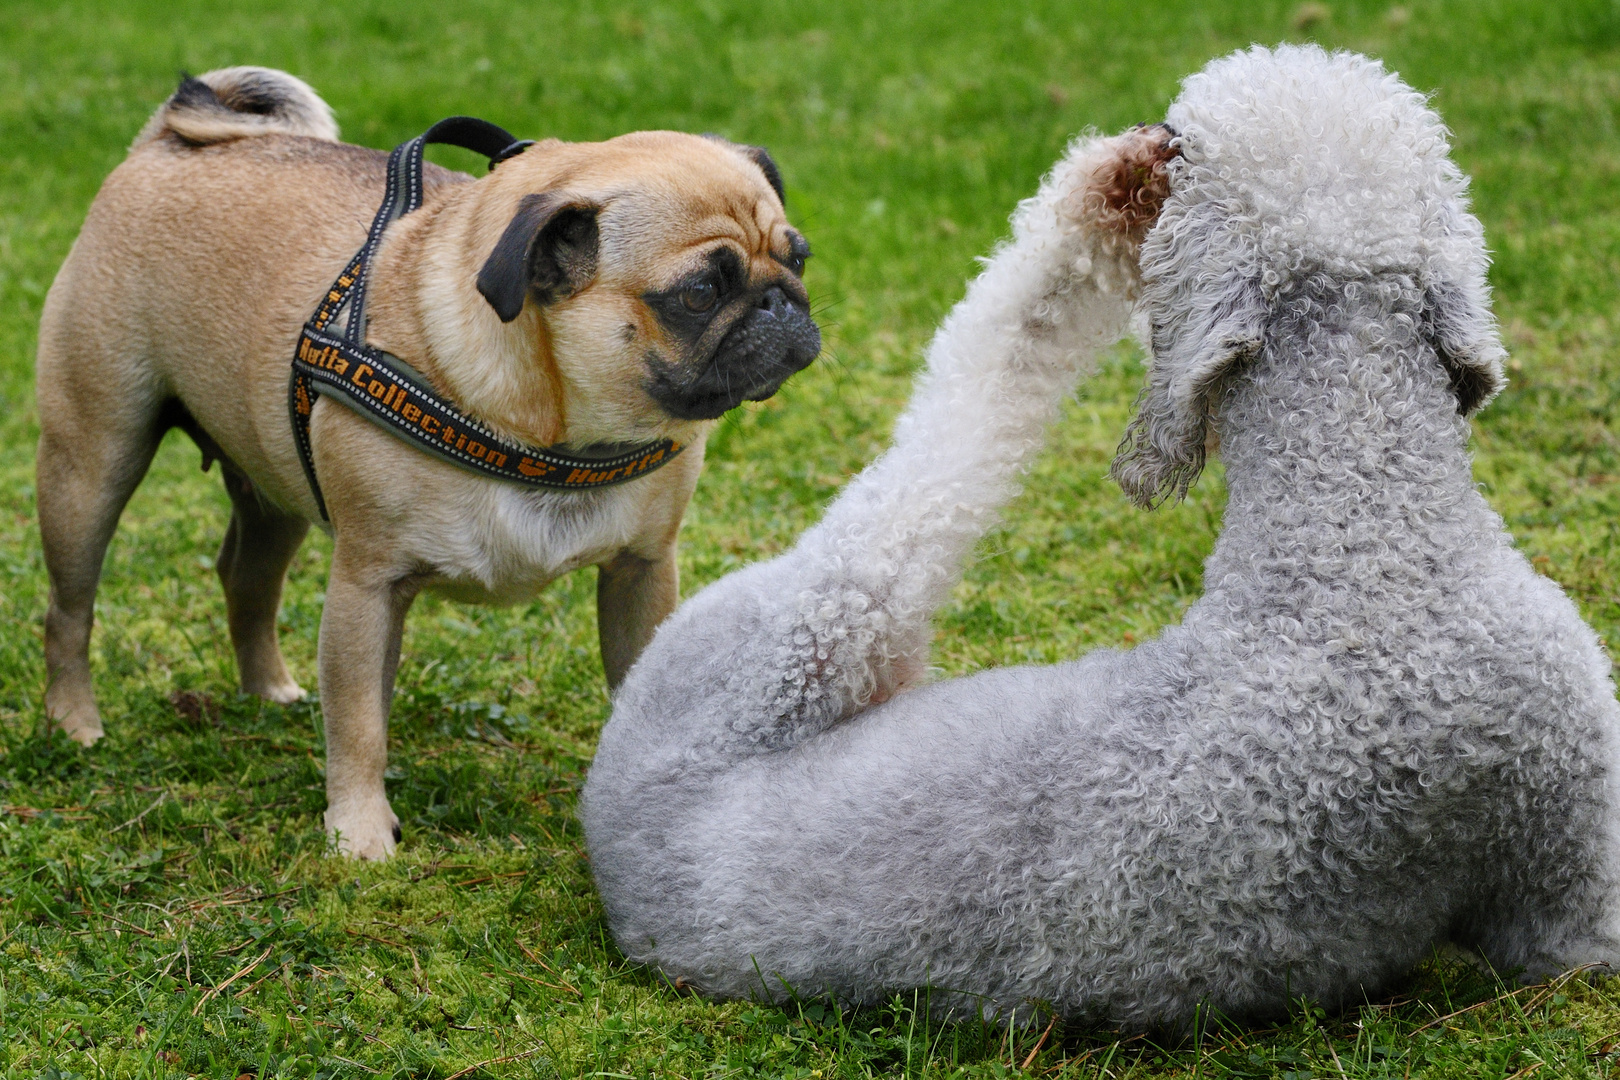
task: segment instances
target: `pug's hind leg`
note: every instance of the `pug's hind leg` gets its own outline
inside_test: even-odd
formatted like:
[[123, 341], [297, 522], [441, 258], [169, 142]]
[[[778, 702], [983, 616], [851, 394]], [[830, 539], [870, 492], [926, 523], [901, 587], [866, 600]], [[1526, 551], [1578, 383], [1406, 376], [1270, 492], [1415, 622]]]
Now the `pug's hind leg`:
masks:
[[324, 825], [341, 853], [350, 857], [378, 860], [390, 857], [401, 837], [400, 825], [388, 802], [383, 781], [387, 762], [387, 718], [400, 652], [404, 620], [416, 591], [410, 581], [369, 566], [356, 565], [346, 550], [340, 531], [329, 577], [319, 643], [320, 686], [327, 745], [326, 786], [329, 800]]
[[226, 489], [232, 501], [234, 511], [215, 565], [226, 597], [229, 628], [243, 691], [283, 704], [301, 699], [305, 694], [288, 670], [277, 639], [276, 622], [287, 569], [308, 531], [308, 522], [300, 517], [284, 514], [263, 500], [246, 475], [232, 465], [222, 462]]
[[121, 400], [131, 407], [121, 413], [81, 401], [75, 387], [51, 383], [43, 358], [39, 402], [41, 432], [37, 456], [37, 510], [50, 590], [45, 622], [45, 654], [48, 677], [45, 706], [49, 720], [73, 739], [87, 746], [100, 739], [105, 732], [94, 697], [89, 659], [94, 602], [105, 555], [124, 506], [148, 469], [165, 428], [155, 407], [146, 409], [132, 394]]

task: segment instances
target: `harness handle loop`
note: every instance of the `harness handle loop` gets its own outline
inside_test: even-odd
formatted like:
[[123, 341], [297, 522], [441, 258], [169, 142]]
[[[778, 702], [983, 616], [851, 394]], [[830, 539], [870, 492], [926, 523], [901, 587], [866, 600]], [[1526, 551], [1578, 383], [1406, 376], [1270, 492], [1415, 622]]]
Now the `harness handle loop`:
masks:
[[439, 121], [422, 134], [396, 147], [390, 154], [384, 198], [359, 255], [361, 266], [352, 295], [346, 337], [353, 342], [363, 342], [369, 264], [389, 225], [394, 221], [420, 208], [425, 194], [423, 155], [427, 144], [458, 146], [490, 158], [490, 168], [532, 144], [533, 140], [518, 140], [509, 132], [495, 124], [471, 116], [452, 116]]
[[513, 156], [529, 145], [533, 145], [533, 140], [518, 140], [503, 128], [478, 118], [465, 116], [452, 116], [434, 124], [420, 137], [422, 144], [442, 144], [453, 145], [479, 153], [491, 159], [491, 168], [507, 157]]

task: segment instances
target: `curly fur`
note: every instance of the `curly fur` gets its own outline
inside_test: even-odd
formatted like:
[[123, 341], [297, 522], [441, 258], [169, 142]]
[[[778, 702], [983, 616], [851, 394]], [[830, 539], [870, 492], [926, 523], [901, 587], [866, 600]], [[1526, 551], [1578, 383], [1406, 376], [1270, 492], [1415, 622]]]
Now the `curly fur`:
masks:
[[1242, 1018], [1277, 1014], [1298, 994], [1335, 1006], [1377, 994], [1441, 940], [1475, 947], [1504, 972], [1616, 960], [1614, 760], [1620, 718], [1606, 656], [1563, 592], [1530, 568], [1472, 484], [1464, 415], [1501, 384], [1482, 240], [1439, 122], [1421, 97], [1369, 60], [1310, 48], [1255, 49], [1220, 60], [1188, 81], [1169, 118], [1184, 160], [1170, 162], [1170, 198], [1142, 250], [1143, 299], [1155, 351], [1149, 385], [1119, 466], [1121, 483], [1143, 501], [1185, 489], [1213, 423], [1231, 491], [1224, 530], [1205, 568], [1206, 595], [1154, 642], [1046, 668], [1003, 668], [885, 698], [921, 671], [929, 616], [1033, 449], [1080, 356], [1116, 333], [1125, 318], [1130, 249], [1094, 250], [1087, 227], [1065, 234], [1052, 210], [1087, 202], [1056, 192], [1070, 173], [1061, 165], [935, 339], [925, 376], [887, 454], [856, 480], [792, 552], [711, 585], [667, 622], [619, 692], [581, 808], [597, 881], [623, 951], [715, 995], [822, 993], [868, 1003], [895, 989], [931, 986], [956, 1003], [1017, 1013], [1042, 1000], [1066, 1017], [1138, 1027], [1186, 1024], [1201, 1003]]

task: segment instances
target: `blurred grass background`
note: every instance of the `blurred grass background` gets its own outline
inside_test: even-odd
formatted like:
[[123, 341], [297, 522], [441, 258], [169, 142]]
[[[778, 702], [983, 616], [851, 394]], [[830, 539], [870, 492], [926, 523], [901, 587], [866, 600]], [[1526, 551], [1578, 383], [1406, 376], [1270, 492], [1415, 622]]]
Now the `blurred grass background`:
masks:
[[[677, 3], [175, 2], [7, 2], [0, 19], [0, 1073], [6, 1076], [455, 1076], [861, 1076], [1613, 1076], [1620, 986], [1568, 984], [1511, 996], [1455, 957], [1436, 956], [1397, 999], [1331, 1018], [1303, 1003], [1286, 1026], [1256, 1034], [1221, 1027], [1174, 1046], [1089, 1030], [932, 1026], [909, 997], [853, 1017], [814, 1001], [780, 1009], [686, 998], [622, 961], [607, 936], [571, 809], [607, 706], [596, 653], [591, 573], [560, 582], [531, 605], [498, 611], [420, 600], [410, 620], [392, 724], [390, 794], [407, 830], [399, 858], [381, 867], [325, 859], [319, 712], [239, 698], [213, 562], [228, 503], [188, 442], [174, 432], [126, 514], [107, 561], [93, 654], [109, 738], [88, 754], [43, 732], [41, 622], [47, 588], [33, 518], [33, 345], [41, 301], [97, 187], [179, 75], [242, 62], [282, 67], [309, 81], [335, 108], [347, 140], [386, 149], [452, 112], [482, 115], [524, 136], [595, 140], [640, 127], [708, 131], [771, 148], [787, 180], [790, 215], [816, 246], [808, 277], [828, 348], [772, 401], [734, 412], [716, 433], [682, 539], [684, 591], [782, 548], [883, 444], [930, 332], [1071, 134], [1160, 118], [1184, 74], [1250, 41], [1314, 40], [1377, 55], [1433, 99], [1451, 127], [1496, 259], [1492, 277], [1512, 353], [1510, 389], [1476, 420], [1477, 477], [1521, 544], [1610, 641], [1620, 627], [1620, 455], [1613, 430], [1620, 389], [1620, 3], [1610, 0], [1434, 2], [895, 3], [682, 0]], [[1007, 662], [1050, 661], [1151, 636], [1196, 597], [1224, 498], [1216, 467], [1182, 506], [1140, 514], [1105, 479], [1143, 369], [1140, 351], [1124, 345], [1070, 405], [1029, 485], [941, 615], [936, 662], [949, 674]], [[310, 687], [328, 544], [315, 537], [295, 562], [283, 615], [283, 643], [296, 674]]]

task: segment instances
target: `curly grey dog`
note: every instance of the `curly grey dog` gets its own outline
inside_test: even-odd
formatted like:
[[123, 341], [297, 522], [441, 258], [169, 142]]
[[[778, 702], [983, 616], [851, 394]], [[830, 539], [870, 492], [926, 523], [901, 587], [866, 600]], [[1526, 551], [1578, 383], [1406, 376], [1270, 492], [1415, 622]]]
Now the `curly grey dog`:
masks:
[[1156, 641], [1055, 666], [1002, 669], [895, 694], [920, 672], [931, 612], [1030, 453], [1085, 348], [1118, 331], [1131, 251], [1100, 252], [1095, 222], [1063, 219], [1103, 143], [1082, 146], [1019, 213], [1014, 236], [941, 329], [892, 449], [855, 481], [793, 551], [706, 588], [661, 629], [622, 689], [584, 793], [591, 859], [614, 933], [626, 954], [715, 995], [826, 993], [857, 1003], [928, 985], [955, 1003], [1017, 1014], [1042, 1001], [1066, 1017], [1139, 1027], [1185, 1025], [1202, 1003], [1239, 1018], [1276, 1014], [1300, 994], [1335, 1007], [1380, 992], [1440, 941], [1475, 947], [1497, 968], [1536, 972], [1617, 958], [1615, 758], [1620, 722], [1607, 656], [1562, 591], [1528, 565], [1472, 483], [1465, 421], [1502, 383], [1483, 244], [1441, 123], [1422, 98], [1371, 60], [1309, 48], [1254, 49], [1219, 60], [1188, 81], [1168, 117], [1182, 156], [1169, 164], [1171, 194], [1141, 250], [1142, 300], [1152, 326], [1153, 371], [1114, 473], [1144, 505], [1186, 491], [1217, 434], [1231, 499], [1200, 600]]

